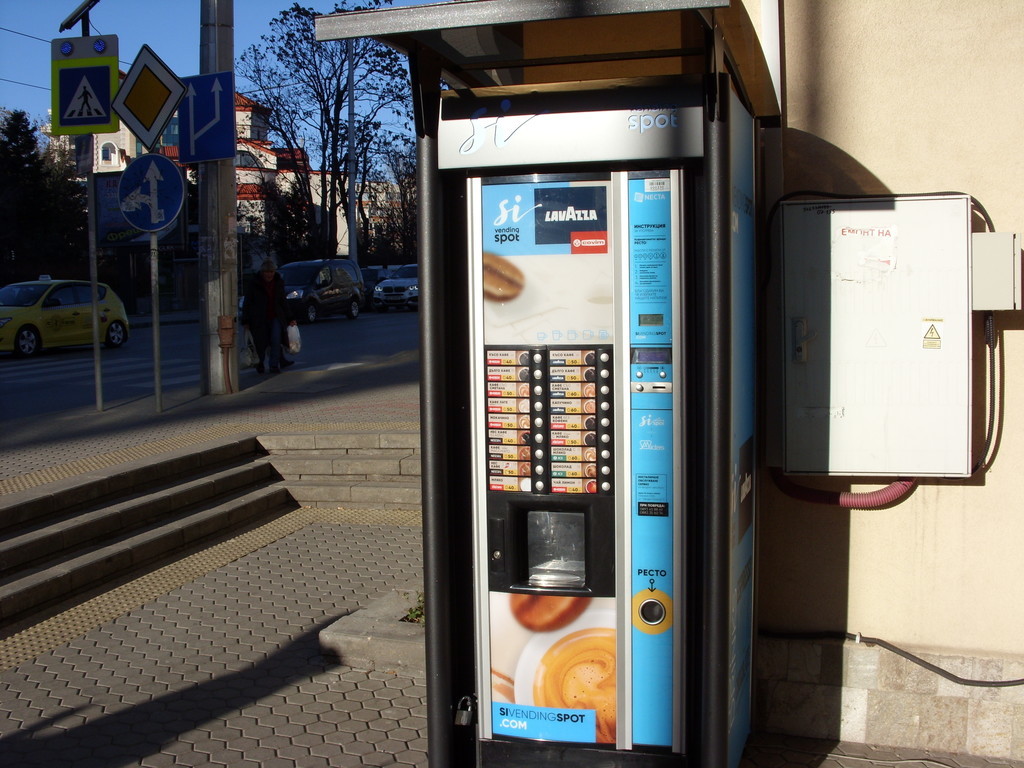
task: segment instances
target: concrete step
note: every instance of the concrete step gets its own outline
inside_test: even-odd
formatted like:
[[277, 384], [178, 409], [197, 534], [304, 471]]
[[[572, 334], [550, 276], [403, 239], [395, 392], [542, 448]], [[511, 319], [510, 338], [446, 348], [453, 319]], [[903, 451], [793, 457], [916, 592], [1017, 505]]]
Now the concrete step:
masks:
[[265, 459], [251, 460], [241, 464], [235, 463], [225, 468], [202, 472], [194, 478], [163, 486], [157, 491], [78, 511], [72, 510], [60, 515], [52, 515], [40, 524], [24, 527], [19, 534], [0, 539], [0, 577], [44, 559], [51, 559], [106, 537], [175, 515], [182, 509], [209, 499], [220, 497], [237, 489], [276, 482], [278, 478], [272, 466]]
[[335, 432], [292, 434], [274, 434], [262, 435], [257, 439], [264, 449], [274, 455], [284, 455], [294, 451], [305, 453], [320, 451], [326, 451], [336, 453], [369, 454], [399, 451], [406, 453], [418, 453], [420, 449], [420, 433], [415, 431], [360, 432], [344, 431]]
[[0, 496], [0, 626], [114, 579], [130, 577], [133, 573], [208, 542], [223, 539], [245, 526], [297, 507], [254, 435], [237, 435], [122, 465], [114, 469], [92, 471], [36, 489]]
[[346, 477], [353, 480], [419, 479], [421, 472], [420, 454], [398, 452], [387, 455], [363, 455], [322, 451], [314, 453], [300, 453], [294, 452], [286, 454], [271, 453], [270, 462], [286, 481], [336, 477]]
[[259, 438], [260, 445], [270, 453], [270, 461], [295, 500], [304, 506], [334, 507], [352, 509], [390, 509], [417, 510], [421, 508], [421, 470], [420, 435], [418, 431], [377, 432], [344, 432], [264, 435]]
[[213, 505], [200, 503], [172, 520], [164, 520], [110, 537], [98, 543], [80, 548], [72, 555], [66, 552], [62, 555], [0, 581], [0, 621], [5, 622], [116, 577], [145, 567], [221, 532], [237, 528], [273, 513], [286, 511], [297, 506], [283, 487], [271, 484], [233, 494]]
[[353, 480], [337, 477], [296, 480], [285, 480], [284, 484], [297, 503], [310, 507], [340, 507], [354, 509], [393, 509], [416, 510], [421, 508], [422, 498], [421, 485], [418, 479], [414, 481]]
[[98, 505], [106, 501], [144, 492], [173, 484], [182, 478], [233, 462], [237, 462], [263, 452], [254, 435], [235, 435], [162, 454], [158, 460], [149, 458], [132, 461], [116, 467], [90, 471], [62, 481], [0, 496], [0, 537], [9, 529], [38, 524], [49, 518]]

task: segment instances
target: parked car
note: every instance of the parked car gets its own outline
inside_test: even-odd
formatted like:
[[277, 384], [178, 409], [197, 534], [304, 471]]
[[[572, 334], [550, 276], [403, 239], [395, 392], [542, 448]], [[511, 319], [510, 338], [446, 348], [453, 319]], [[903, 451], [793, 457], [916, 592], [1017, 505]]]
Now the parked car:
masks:
[[[0, 351], [26, 357], [36, 354], [43, 348], [91, 344], [93, 340], [92, 325], [92, 290], [90, 281], [56, 280], [43, 276], [39, 280], [11, 284], [0, 289]], [[120, 347], [129, 338], [129, 325], [123, 303], [109, 286], [98, 283], [99, 311], [99, 332], [107, 348]]]
[[366, 295], [365, 307], [373, 309], [372, 295], [377, 284], [391, 275], [391, 271], [385, 267], [379, 266], [366, 266], [361, 269]]
[[373, 305], [376, 310], [386, 311], [390, 308], [404, 308], [414, 311], [418, 310], [418, 264], [409, 264], [398, 268], [390, 277], [378, 283], [373, 292]]
[[362, 276], [354, 262], [348, 259], [326, 259], [321, 260], [290, 262], [279, 267], [278, 271], [284, 282], [286, 298], [294, 317], [303, 322], [312, 323], [319, 317], [331, 314], [342, 313], [353, 319], [357, 318], [364, 303], [365, 291]]

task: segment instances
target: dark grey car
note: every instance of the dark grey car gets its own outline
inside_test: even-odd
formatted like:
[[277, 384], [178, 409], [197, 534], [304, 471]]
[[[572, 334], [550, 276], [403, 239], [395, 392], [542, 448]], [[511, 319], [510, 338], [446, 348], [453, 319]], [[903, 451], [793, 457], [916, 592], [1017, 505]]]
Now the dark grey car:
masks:
[[294, 318], [311, 324], [319, 317], [331, 314], [344, 314], [353, 319], [357, 318], [365, 300], [365, 291], [361, 273], [353, 261], [347, 259], [327, 259], [321, 260], [290, 262], [279, 267], [278, 271], [285, 284], [285, 294]]

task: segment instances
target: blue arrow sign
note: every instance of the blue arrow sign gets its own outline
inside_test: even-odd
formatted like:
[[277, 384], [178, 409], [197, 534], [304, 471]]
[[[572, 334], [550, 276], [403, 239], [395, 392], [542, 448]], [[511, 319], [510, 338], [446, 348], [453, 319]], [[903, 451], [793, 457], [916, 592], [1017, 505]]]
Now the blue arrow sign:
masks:
[[121, 211], [128, 223], [140, 230], [154, 232], [170, 226], [180, 211], [184, 198], [184, 185], [179, 167], [165, 156], [156, 154], [144, 154], [135, 159], [124, 172], [119, 183], [118, 196]]
[[186, 87], [186, 93], [179, 107], [179, 149], [181, 162], [190, 163], [233, 158], [236, 153], [236, 141], [234, 99], [234, 76], [232, 71], [227, 71], [182, 78]]

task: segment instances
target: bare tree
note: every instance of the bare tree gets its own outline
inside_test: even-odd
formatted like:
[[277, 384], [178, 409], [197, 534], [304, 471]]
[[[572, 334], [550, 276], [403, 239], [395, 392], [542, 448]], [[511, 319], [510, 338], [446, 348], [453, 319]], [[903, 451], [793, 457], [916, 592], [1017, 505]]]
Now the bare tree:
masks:
[[[270, 32], [262, 37], [262, 43], [244, 50], [237, 67], [239, 74], [256, 86], [251, 96], [271, 110], [269, 118], [271, 133], [292, 158], [309, 158], [309, 163], [295, 163], [295, 195], [301, 198], [308, 220], [311, 252], [325, 258], [337, 253], [339, 210], [348, 216], [348, 132], [352, 129], [361, 176], [365, 178], [375, 138], [389, 130], [399, 130], [408, 123], [409, 85], [403, 59], [397, 52], [367, 38], [353, 41], [350, 47], [341, 41], [317, 42], [314, 31], [315, 11], [295, 3], [270, 23]], [[347, 80], [349, 67], [354, 72], [356, 124], [349, 126]], [[351, 8], [347, 2], [334, 5], [334, 12], [382, 6], [391, 0], [372, 0]]]
[[365, 198], [371, 203], [361, 209], [367, 232], [368, 262], [382, 264], [415, 262], [417, 258], [417, 197], [415, 144], [410, 136], [382, 136], [376, 154], [377, 161], [375, 167], [379, 174], [379, 181], [369, 184]]

